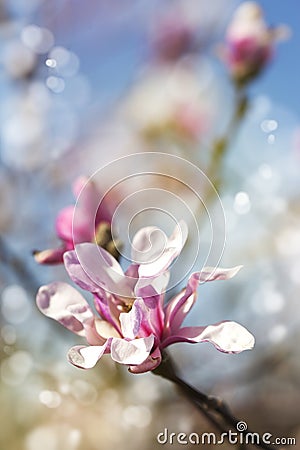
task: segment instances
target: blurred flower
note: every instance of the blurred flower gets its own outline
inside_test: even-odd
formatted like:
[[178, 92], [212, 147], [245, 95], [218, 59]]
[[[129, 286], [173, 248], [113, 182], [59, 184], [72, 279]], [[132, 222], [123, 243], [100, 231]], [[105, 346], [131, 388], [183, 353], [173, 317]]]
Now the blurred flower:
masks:
[[78, 199], [76, 205], [70, 205], [61, 210], [56, 219], [55, 226], [57, 235], [62, 241], [62, 245], [58, 248], [39, 251], [34, 251], [34, 256], [36, 261], [41, 264], [57, 264], [63, 262], [63, 256], [66, 251], [74, 249], [74, 245], [83, 242], [95, 242], [99, 245], [104, 247], [117, 257], [118, 253], [112, 242], [110, 229], [111, 215], [104, 201], [101, 202], [102, 196], [94, 182], [90, 181], [85, 177], [82, 176], [77, 179], [73, 186], [74, 197]]
[[149, 71], [131, 91], [127, 99], [122, 106], [121, 113], [135, 129], [139, 133], [150, 143], [187, 140], [192, 142], [197, 141], [202, 137], [209, 127], [211, 119], [213, 106], [211, 98], [205, 94], [207, 79], [210, 75], [203, 70], [201, 74], [197, 73], [196, 67], [185, 67], [181, 66], [172, 71], [166, 67], [162, 67]]
[[168, 13], [157, 22], [156, 21], [152, 34], [152, 43], [156, 56], [162, 61], [170, 62], [175, 61], [185, 54], [192, 50], [194, 46], [195, 34], [193, 28], [186, 18], [176, 13]]
[[235, 82], [242, 85], [260, 74], [272, 57], [274, 48], [274, 42], [288, 37], [289, 31], [286, 26], [279, 26], [275, 28], [268, 27], [264, 20], [263, 11], [257, 3], [248, 1], [250, 2], [243, 2], [236, 10], [232, 20], [227, 29], [226, 38], [226, 44], [222, 51], [221, 55], [227, 64], [231, 75]]
[[[210, 342], [220, 351], [228, 353], [238, 353], [254, 346], [254, 338], [245, 328], [234, 322], [226, 321], [205, 327], [182, 327], [182, 323], [195, 302], [197, 287], [200, 282], [231, 278], [239, 271], [240, 267], [229, 269], [206, 268], [191, 275], [186, 288], [164, 306], [164, 294], [169, 278], [169, 266], [181, 251], [187, 236], [186, 224], [182, 222], [175, 229], [171, 237], [162, 245], [160, 230], [154, 227], [143, 228], [134, 236], [132, 247], [132, 258], [135, 262], [129, 267], [125, 274], [116, 260], [104, 250], [92, 244], [81, 244], [76, 247], [76, 251], [67, 252], [64, 257], [65, 266], [72, 280], [82, 288], [94, 294], [94, 305], [101, 319], [95, 315], [86, 301], [74, 288], [65, 283], [54, 283], [41, 287], [37, 295], [37, 305], [45, 315], [58, 321], [67, 328], [77, 334], [85, 337], [90, 346], [76, 346], [70, 349], [68, 356], [70, 362], [76, 366], [87, 369], [94, 366], [103, 354], [110, 353], [113, 360], [121, 364], [128, 365], [132, 373], [141, 373], [153, 370], [161, 363], [162, 356], [161, 351], [167, 346], [177, 342], [187, 342], [191, 343]], [[120, 285], [123, 291], [120, 296]]]

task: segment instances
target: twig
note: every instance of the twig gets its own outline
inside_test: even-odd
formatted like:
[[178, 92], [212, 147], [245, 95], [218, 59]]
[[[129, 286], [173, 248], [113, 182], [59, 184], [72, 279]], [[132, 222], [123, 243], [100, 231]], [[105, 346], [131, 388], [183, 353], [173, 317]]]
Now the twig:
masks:
[[[191, 402], [195, 405], [216, 428], [223, 433], [227, 433], [230, 427], [234, 427], [238, 432], [244, 436], [246, 436], [253, 433], [250, 429], [240, 430], [236, 427], [241, 421], [232, 414], [227, 404], [222, 400], [213, 396], [209, 396], [197, 390], [177, 376], [174, 364], [169, 356], [165, 354], [162, 362], [158, 368], [153, 371], [154, 374], [159, 375], [175, 383], [179, 387], [181, 391], [187, 398]], [[259, 441], [252, 444], [266, 450], [276, 449], [277, 446], [265, 444], [260, 438]]]
[[235, 136], [240, 125], [245, 116], [248, 109], [248, 99], [246, 94], [243, 88], [236, 86], [235, 89], [235, 96], [236, 98], [234, 111], [226, 131], [223, 136], [219, 137], [214, 141], [213, 146], [210, 165], [207, 170], [207, 175], [214, 185], [217, 190], [221, 187], [221, 172], [223, 160], [227, 150], [231, 142]]

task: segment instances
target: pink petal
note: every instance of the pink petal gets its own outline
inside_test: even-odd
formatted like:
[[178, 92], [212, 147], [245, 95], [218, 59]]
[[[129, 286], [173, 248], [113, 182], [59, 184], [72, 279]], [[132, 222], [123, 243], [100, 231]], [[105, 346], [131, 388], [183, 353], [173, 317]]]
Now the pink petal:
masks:
[[97, 333], [94, 326], [94, 315], [88, 304], [78, 291], [68, 284], [61, 282], [57, 282], [42, 287], [38, 290], [36, 301], [38, 307], [43, 314], [57, 321], [71, 331], [81, 336], [85, 336], [90, 343], [98, 344], [103, 342], [103, 339]]
[[74, 193], [76, 200], [79, 195], [79, 199], [75, 205], [64, 208], [60, 213], [57, 219], [56, 224], [57, 233], [62, 239], [67, 240], [73, 243], [73, 249], [76, 244], [84, 242], [89, 242], [93, 241], [95, 233], [95, 220], [98, 203], [98, 200], [95, 192], [94, 184], [88, 181], [87, 177], [79, 177], [75, 182], [73, 186]]
[[[75, 182], [73, 186], [74, 195], [77, 199], [76, 210], [76, 223], [77, 221], [77, 213], [85, 216], [92, 225], [92, 230], [94, 230], [94, 226], [96, 226], [102, 221], [110, 223], [112, 215], [108, 207], [107, 202], [105, 198], [101, 193], [94, 181], [83, 176], [80, 176]], [[81, 241], [76, 241], [77, 244]]]
[[162, 296], [156, 292], [156, 290], [150, 285], [144, 287], [136, 289], [135, 292], [135, 296], [143, 298], [144, 302], [147, 307], [151, 309], [156, 308], [157, 304], [159, 303]]
[[161, 293], [165, 292], [170, 279], [170, 275], [169, 271], [166, 271], [153, 278], [139, 278], [136, 283], [134, 290], [136, 297], [142, 297], [143, 299], [150, 298], [156, 295], [160, 295]]
[[74, 206], [67, 206], [60, 211], [56, 219], [55, 226], [57, 235], [63, 240], [72, 242], [73, 240], [72, 226], [73, 222]]
[[79, 286], [83, 289], [94, 293], [98, 293], [99, 289], [98, 284], [91, 279], [83, 268], [78, 259], [76, 251], [69, 251], [65, 253], [63, 258], [64, 260], [65, 267], [71, 279]]
[[149, 298], [146, 299], [142, 298], [137, 298], [134, 302], [131, 311], [128, 313], [121, 313], [120, 318], [122, 333], [125, 338], [134, 339], [137, 335], [140, 337], [145, 337], [151, 334], [155, 335], [159, 340], [162, 335], [164, 323], [163, 322], [163, 318], [162, 297], [154, 293], [158, 298], [152, 297], [149, 305]]
[[[186, 241], [188, 232], [187, 226], [184, 221], [180, 221], [180, 222], [175, 228], [173, 233], [169, 239], [165, 242], [158, 244], [156, 241], [154, 246], [155, 252], [150, 252], [149, 258], [146, 259], [144, 263], [140, 265], [139, 270], [139, 277], [151, 277], [156, 275], [166, 270], [170, 265], [174, 259], [178, 256], [182, 249]], [[147, 261], [151, 261], [148, 264]]]
[[243, 326], [233, 321], [225, 321], [214, 325], [210, 325], [206, 327], [185, 327], [177, 330], [176, 335], [170, 337], [163, 341], [162, 346], [165, 347], [176, 342], [187, 342], [191, 343], [210, 342], [220, 351], [227, 353], [239, 353], [245, 350], [249, 350], [253, 348], [255, 340], [252, 334]]
[[113, 360], [119, 363], [129, 365], [137, 365], [143, 363], [147, 358], [153, 346], [154, 342], [154, 335], [147, 336], [149, 337], [139, 339], [135, 339], [131, 341], [127, 341], [124, 339], [113, 338], [111, 344], [111, 356]]
[[63, 255], [66, 250], [63, 246], [59, 248], [55, 249], [49, 249], [41, 251], [35, 251], [34, 250], [33, 255], [37, 263], [42, 264], [58, 264], [63, 263]]
[[106, 341], [104, 345], [98, 346], [75, 346], [70, 349], [67, 356], [70, 363], [77, 367], [85, 369], [89, 369], [95, 366], [98, 361], [103, 355], [108, 347], [109, 341]]
[[73, 190], [74, 196], [77, 200], [77, 198], [80, 194], [83, 188], [85, 187], [89, 180], [89, 178], [83, 175], [82, 175], [78, 177], [73, 184]]
[[162, 357], [161, 354], [159, 347], [156, 347], [156, 348], [148, 357], [143, 363], [136, 366], [130, 366], [129, 370], [131, 373], [138, 374], [143, 373], [154, 370], [156, 368], [160, 365]]
[[75, 244], [86, 242], [90, 242], [93, 240], [94, 236], [95, 221], [94, 216], [88, 214], [82, 209], [78, 206], [71, 205], [61, 210], [57, 217], [56, 222], [56, 231], [58, 236], [63, 240], [71, 244], [71, 248], [74, 248]]
[[111, 293], [126, 297], [132, 297], [132, 286], [130, 286], [131, 279], [126, 278], [118, 262], [105, 250], [95, 244], [88, 243], [76, 245], [76, 256], [71, 251], [71, 264], [69, 264], [69, 260], [67, 256], [64, 257], [66, 268], [72, 279], [78, 284], [81, 282], [89, 286], [88, 290], [94, 289], [96, 285], [99, 286]]
[[155, 279], [149, 278], [143, 279], [139, 279], [135, 287], [135, 295], [142, 298], [146, 311], [144, 314], [144, 319], [141, 324], [140, 335], [149, 335], [149, 330], [159, 338], [160, 338], [162, 334], [164, 326], [164, 321], [163, 302], [164, 296], [160, 293], [166, 289], [166, 286], [169, 279], [169, 272], [165, 272]]
[[191, 309], [196, 299], [196, 295], [198, 284], [198, 278], [197, 274], [192, 274], [189, 280], [186, 288], [177, 295], [166, 305], [165, 310], [165, 330], [166, 334], [173, 332], [179, 328], [187, 315]]
[[238, 266], [230, 269], [206, 267], [200, 272], [195, 272], [190, 277], [186, 289], [184, 290], [170, 301], [165, 308], [165, 314], [166, 332], [172, 330], [173, 332], [180, 327], [184, 319], [191, 309], [196, 299], [197, 288], [199, 283], [202, 282], [218, 280], [226, 280], [232, 278], [238, 273], [242, 266]]
[[97, 311], [101, 318], [110, 323], [114, 326], [119, 333], [121, 333], [119, 320], [120, 310], [119, 305], [121, 301], [117, 302], [112, 294], [108, 293], [100, 288], [99, 291], [94, 297], [94, 304]]
[[89, 218], [94, 219], [93, 222], [95, 221], [96, 214], [101, 197], [98, 192], [95, 183], [91, 180], [84, 176], [81, 176], [74, 182], [73, 186], [73, 190], [75, 197], [77, 201], [76, 205], [76, 209], [81, 209], [83, 213], [87, 215]]
[[138, 279], [138, 267], [140, 267], [136, 264], [131, 264], [125, 272], [126, 276], [131, 277], [137, 279]]
[[163, 296], [156, 293], [152, 286], [147, 287], [139, 290], [139, 294], [142, 298], [140, 300], [143, 305], [144, 306], [140, 308], [143, 310], [143, 319], [141, 322], [139, 333], [139, 336], [146, 336], [152, 333], [159, 339], [161, 338], [163, 332], [164, 326]]
[[72, 314], [69, 309], [70, 306], [78, 305], [84, 307], [84, 312], [90, 314], [90, 317], [93, 317], [92, 311], [89, 308], [88, 304], [78, 291], [77, 291], [71, 286], [62, 282], [58, 282], [40, 287], [36, 299], [37, 305], [41, 312], [47, 316], [59, 322], [71, 331], [80, 335], [84, 335], [84, 328], [81, 321]]

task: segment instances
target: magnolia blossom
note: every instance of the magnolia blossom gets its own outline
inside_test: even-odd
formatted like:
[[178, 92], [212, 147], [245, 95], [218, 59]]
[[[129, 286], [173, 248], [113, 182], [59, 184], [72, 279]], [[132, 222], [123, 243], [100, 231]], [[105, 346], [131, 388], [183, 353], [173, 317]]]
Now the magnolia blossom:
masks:
[[181, 222], [175, 229], [171, 237], [162, 244], [160, 230], [155, 227], [147, 227], [140, 230], [133, 239], [132, 257], [134, 261], [125, 273], [117, 261], [105, 250], [91, 243], [79, 244], [74, 251], [66, 252], [64, 256], [65, 266], [71, 278], [77, 285], [93, 294], [96, 312], [93, 312], [88, 303], [76, 289], [65, 283], [58, 282], [41, 287], [37, 295], [37, 305], [45, 315], [59, 322], [71, 331], [86, 338], [88, 345], [77, 345], [69, 350], [68, 359], [73, 365], [86, 369], [92, 368], [103, 355], [109, 353], [114, 361], [128, 366], [132, 373], [141, 373], [153, 370], [161, 363], [163, 350], [169, 345], [179, 342], [197, 343], [202, 342], [210, 342], [220, 351], [228, 353], [236, 353], [253, 348], [254, 338], [244, 327], [230, 320], [207, 326], [185, 327], [182, 323], [196, 301], [197, 288], [200, 282], [229, 279], [239, 271], [240, 266], [230, 269], [205, 268], [201, 271], [193, 273], [190, 277], [186, 287], [166, 304], [164, 302], [165, 293], [169, 279], [169, 268], [172, 262], [179, 254], [186, 240], [186, 226]]
[[257, 3], [248, 1], [250, 2], [243, 2], [236, 10], [232, 20], [227, 29], [226, 38], [226, 46], [223, 51], [223, 55], [227, 63], [232, 76], [235, 81], [239, 83], [243, 83], [258, 75], [270, 60], [273, 54], [274, 44], [276, 41], [287, 37], [288, 31], [285, 26], [281, 26], [274, 28], [268, 27], [264, 20], [263, 11]]
[[[71, 205], [66, 207], [61, 210], [56, 219], [55, 226], [57, 236], [61, 239], [62, 245], [57, 248], [34, 252], [35, 259], [38, 263], [45, 264], [54, 264], [63, 263], [63, 256], [65, 252], [74, 249], [74, 244], [85, 242], [96, 242], [100, 245], [106, 246], [111, 240], [110, 232], [111, 214], [102, 201], [100, 208], [99, 205], [102, 196], [94, 182], [90, 181], [85, 177], [81, 175], [75, 182], [73, 186], [74, 197], [79, 199], [76, 205]], [[114, 248], [109, 248], [113, 253]], [[76, 216], [74, 214], [76, 207]]]

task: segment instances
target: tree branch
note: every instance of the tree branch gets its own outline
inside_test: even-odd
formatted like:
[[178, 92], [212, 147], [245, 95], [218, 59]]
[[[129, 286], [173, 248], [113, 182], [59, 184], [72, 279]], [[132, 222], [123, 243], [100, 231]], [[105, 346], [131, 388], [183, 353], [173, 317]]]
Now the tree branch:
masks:
[[[241, 421], [232, 414], [227, 404], [222, 400], [213, 396], [209, 396], [202, 392], [197, 390], [177, 376], [176, 370], [174, 364], [169, 355], [164, 354], [162, 363], [153, 372], [153, 373], [169, 380], [176, 384], [180, 390], [195, 407], [222, 433], [227, 433], [232, 426], [239, 433], [246, 437], [249, 434], [255, 433], [248, 429], [240, 430], [237, 426]], [[276, 446], [264, 443], [260, 437], [258, 442], [252, 444], [260, 448], [267, 450], [276, 449]], [[244, 449], [245, 445], [241, 443]]]

